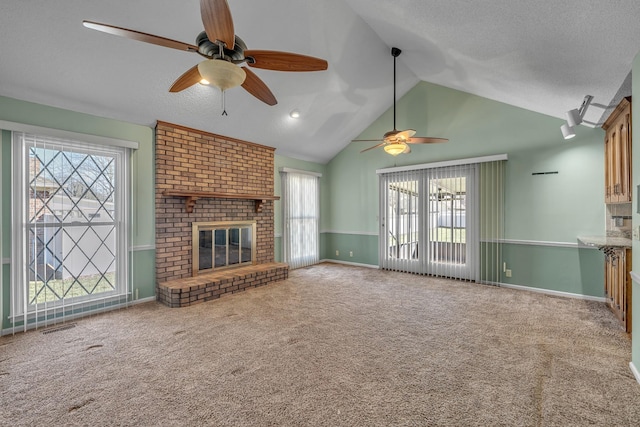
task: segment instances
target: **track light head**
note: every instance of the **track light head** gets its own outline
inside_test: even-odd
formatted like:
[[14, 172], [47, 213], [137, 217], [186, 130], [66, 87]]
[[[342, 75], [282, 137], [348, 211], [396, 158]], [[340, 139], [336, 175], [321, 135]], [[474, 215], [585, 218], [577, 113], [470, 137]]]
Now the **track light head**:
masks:
[[580, 113], [577, 109], [572, 109], [566, 113], [567, 121], [568, 126], [573, 128], [574, 127], [582, 123], [582, 117]]
[[561, 131], [565, 140], [568, 140], [576, 136], [574, 128], [567, 123], [566, 123], [561, 126]]
[[589, 95], [586, 95], [579, 109], [573, 109], [566, 112], [567, 122], [561, 126], [561, 130], [564, 138], [566, 140], [570, 139], [576, 136], [575, 132], [574, 127], [579, 125], [583, 122], [583, 118], [585, 114], [593, 99], [593, 96]]

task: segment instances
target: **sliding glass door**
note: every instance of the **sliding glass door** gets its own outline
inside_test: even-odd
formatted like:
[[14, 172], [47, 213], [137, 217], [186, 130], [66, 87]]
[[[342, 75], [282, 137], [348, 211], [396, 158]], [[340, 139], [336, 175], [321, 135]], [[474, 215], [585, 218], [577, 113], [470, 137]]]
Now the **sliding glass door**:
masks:
[[428, 217], [429, 227], [427, 247], [427, 269], [424, 273], [468, 280], [476, 280], [477, 276], [478, 232], [478, 218], [476, 180], [476, 168], [472, 165], [447, 168], [440, 168], [428, 170], [428, 199]]
[[423, 184], [421, 174], [411, 173], [400, 173], [387, 177], [386, 182], [381, 187], [381, 229], [380, 233], [382, 244], [381, 250], [385, 256], [381, 256], [381, 267], [385, 269], [406, 271], [417, 273], [421, 272], [420, 259], [420, 242], [424, 240], [422, 222], [422, 210], [420, 194]]
[[478, 236], [477, 169], [475, 165], [460, 166], [388, 173], [380, 175], [380, 266], [386, 269], [472, 280], [477, 279], [479, 245]]

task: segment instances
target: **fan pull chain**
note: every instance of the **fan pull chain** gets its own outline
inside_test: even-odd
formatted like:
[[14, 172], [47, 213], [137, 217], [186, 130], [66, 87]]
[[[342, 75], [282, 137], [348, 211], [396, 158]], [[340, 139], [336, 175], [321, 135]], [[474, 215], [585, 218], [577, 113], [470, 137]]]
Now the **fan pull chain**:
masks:
[[226, 111], [226, 101], [225, 90], [221, 91], [222, 97], [222, 107], [223, 111], [221, 115], [224, 116], [228, 116], [227, 112]]

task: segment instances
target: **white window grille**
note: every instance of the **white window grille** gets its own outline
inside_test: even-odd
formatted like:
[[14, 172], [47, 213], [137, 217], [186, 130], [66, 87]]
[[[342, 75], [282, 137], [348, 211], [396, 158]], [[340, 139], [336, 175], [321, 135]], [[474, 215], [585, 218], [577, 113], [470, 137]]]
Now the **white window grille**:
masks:
[[71, 314], [75, 315], [126, 301], [128, 293], [129, 164], [128, 148], [13, 132], [12, 239], [11, 315], [15, 327], [58, 321]]

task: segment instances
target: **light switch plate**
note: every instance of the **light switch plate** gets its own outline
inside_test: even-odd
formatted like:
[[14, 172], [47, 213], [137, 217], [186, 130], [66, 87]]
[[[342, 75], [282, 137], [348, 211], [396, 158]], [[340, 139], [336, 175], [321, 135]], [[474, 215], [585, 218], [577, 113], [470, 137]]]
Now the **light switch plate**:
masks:
[[636, 226], [638, 227], [633, 228], [632, 236], [634, 240], [640, 240], [640, 226]]

